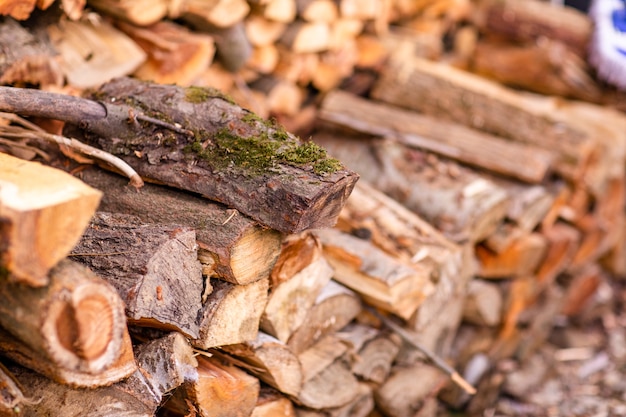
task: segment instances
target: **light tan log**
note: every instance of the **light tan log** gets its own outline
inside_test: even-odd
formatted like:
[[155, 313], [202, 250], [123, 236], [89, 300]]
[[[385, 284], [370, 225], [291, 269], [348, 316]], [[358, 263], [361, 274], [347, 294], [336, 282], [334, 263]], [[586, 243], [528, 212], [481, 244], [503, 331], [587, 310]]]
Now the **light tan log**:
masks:
[[198, 313], [202, 310], [204, 289], [201, 264], [198, 260], [195, 231], [177, 226], [166, 226], [145, 224], [135, 216], [98, 212], [93, 218], [89, 226], [73, 251], [72, 259], [85, 265], [111, 284], [117, 290], [125, 304], [126, 314], [130, 322], [137, 325], [161, 328], [180, 332], [191, 338], [199, 337]]
[[237, 211], [224, 206], [190, 194], [146, 183], [140, 192], [129, 186], [124, 178], [111, 174], [99, 169], [89, 169], [82, 172], [84, 181], [96, 188], [106, 191], [100, 206], [101, 210], [133, 214], [150, 223], [156, 224], [169, 223], [194, 228], [199, 246], [199, 257], [203, 265], [203, 273], [208, 276], [215, 277], [237, 284], [248, 284], [260, 279], [267, 278], [280, 252], [281, 234], [263, 227]]
[[304, 376], [304, 382], [301, 390], [295, 401], [301, 405], [315, 409], [323, 409], [340, 407], [349, 403], [357, 397], [359, 388], [357, 381], [344, 362], [340, 358], [347, 350], [347, 346], [333, 336], [326, 336], [306, 350], [299, 354]]
[[466, 322], [475, 324], [481, 326], [495, 326], [499, 324], [502, 316], [503, 302], [501, 290], [497, 284], [481, 280], [477, 278], [471, 280], [468, 284], [467, 297], [464, 304], [463, 314], [463, 318]]
[[62, 59], [61, 66], [69, 84], [78, 88], [90, 88], [98, 86], [114, 78], [131, 74], [146, 60], [146, 54], [133, 40], [104, 20], [95, 25], [86, 20], [75, 22], [68, 20], [61, 20], [58, 25], [52, 25], [48, 27], [48, 34], [55, 48], [59, 53]]
[[347, 42], [342, 45], [321, 53], [319, 62], [311, 80], [313, 86], [321, 92], [327, 92], [339, 86], [343, 80], [347, 78], [353, 74], [357, 59], [356, 43], [352, 40]]
[[330, 40], [330, 28], [326, 23], [318, 22], [313, 23], [309, 22], [297, 21], [288, 26], [287, 30], [281, 37], [280, 42], [291, 50], [296, 53], [312, 53], [320, 52], [328, 48]]
[[503, 219], [508, 207], [508, 197], [505, 191], [486, 178], [453, 162], [409, 148], [399, 143], [387, 140], [371, 140], [331, 131], [319, 131], [314, 138], [317, 143], [326, 148], [328, 152], [359, 173], [364, 180], [418, 214], [454, 241], [480, 241], [493, 232]]
[[302, 86], [309, 84], [313, 77], [313, 74], [319, 62], [319, 54], [315, 53], [296, 53], [279, 44], [280, 59], [273, 76], [283, 79]]
[[272, 335], [283, 342], [287, 342], [292, 333], [305, 321], [308, 313], [320, 292], [328, 284], [334, 271], [323, 256], [320, 242], [311, 234], [306, 232], [301, 235], [292, 235], [286, 238], [281, 254], [271, 274], [271, 284], [269, 298], [261, 319], [261, 329]]
[[377, 99], [484, 130], [520, 142], [544, 148], [558, 155], [553, 169], [568, 179], [579, 179], [588, 168], [589, 163], [600, 151], [597, 140], [559, 110], [559, 103], [548, 98], [526, 96], [475, 75], [451, 67], [445, 64], [432, 62], [412, 55], [402, 50], [396, 50], [386, 69], [372, 91], [372, 96]]
[[193, 346], [203, 349], [245, 342], [256, 338], [262, 313], [267, 301], [269, 278], [265, 278], [246, 285], [235, 285], [222, 281], [216, 280], [212, 281], [213, 290], [204, 304], [200, 319], [200, 338], [192, 340]]
[[[436, 397], [446, 378], [443, 372], [433, 366], [425, 364], [420, 361], [411, 366], [405, 367], [395, 366], [390, 377], [379, 387], [374, 391], [374, 395], [376, 406], [382, 410], [385, 415], [392, 417], [412, 417], [422, 407], [429, 397]], [[407, 389], [410, 385], [411, 389]]]
[[358, 387], [358, 392], [354, 399], [343, 406], [334, 408], [317, 410], [301, 407], [296, 407], [296, 413], [297, 417], [374, 417], [380, 415], [375, 413], [374, 406], [373, 394], [371, 386], [363, 382], [359, 382]]
[[339, 48], [348, 43], [353, 42], [358, 35], [361, 34], [364, 29], [365, 24], [363, 20], [355, 18], [344, 18], [340, 17], [340, 18], [331, 23], [330, 24], [330, 38], [328, 48], [331, 50]]
[[382, 9], [384, 2], [380, 0], [341, 0], [339, 3], [339, 10], [342, 17], [355, 18], [365, 20], [375, 19], [378, 15], [382, 13]]
[[546, 238], [536, 232], [522, 236], [516, 240], [505, 250], [497, 254], [493, 253], [484, 247], [479, 245], [476, 249], [476, 255], [480, 264], [478, 275], [485, 278], [499, 278], [523, 276], [533, 274], [536, 270], [546, 254], [547, 246]]
[[251, 14], [244, 21], [246, 35], [251, 44], [258, 47], [272, 45], [279, 39], [286, 29], [287, 25], [284, 23], [271, 20], [256, 14]]
[[293, 404], [287, 397], [281, 395], [272, 389], [267, 387], [261, 387], [259, 397], [256, 405], [250, 417], [296, 417], [296, 413], [294, 409]]
[[48, 281], [47, 272], [71, 251], [72, 247], [77, 243], [95, 211], [103, 194], [62, 171], [33, 162], [28, 162], [0, 152], [0, 242], [0, 273], [13, 282], [22, 282], [28, 285], [37, 286], [46, 285]]
[[246, 68], [251, 70], [259, 74], [271, 74], [277, 66], [280, 58], [280, 54], [277, 48], [274, 44], [254, 47], [251, 57], [246, 63]]
[[248, 3], [244, 0], [185, 0], [180, 2], [170, 9], [169, 16], [177, 18], [182, 17], [186, 19], [192, 18], [196, 23], [201, 20], [205, 23], [217, 28], [229, 28], [241, 22], [250, 11]]
[[130, 417], [150, 417], [155, 414], [162, 401], [168, 394], [185, 381], [197, 379], [197, 362], [190, 346], [183, 336], [177, 333], [172, 333], [166, 336], [138, 346], [136, 352], [139, 369], [126, 379], [110, 386], [93, 389], [79, 389], [56, 383], [27, 369], [15, 365], [11, 368], [15, 373], [20, 384], [25, 386], [30, 399], [21, 406], [19, 415], [30, 417], [52, 415], [77, 416], [86, 415], [99, 417], [122, 415]]
[[0, 339], [0, 345], [6, 356], [61, 383], [78, 386], [92, 387], [111, 384], [127, 376], [136, 369], [125, 320], [123, 303], [115, 289], [83, 266], [65, 259], [50, 271], [48, 287], [34, 288], [2, 280], [0, 287], [0, 323], [11, 335], [4, 333]]
[[139, 1], [133, 0], [89, 0], [89, 5], [100, 11], [132, 23], [139, 26], [147, 26], [156, 23], [166, 17], [172, 0], [143, 0]]
[[258, 379], [248, 374], [244, 371], [232, 365], [212, 357], [201, 356], [197, 356], [198, 364], [198, 380], [186, 382], [177, 389], [169, 400], [165, 403], [164, 407], [174, 413], [180, 415], [195, 415], [201, 417], [249, 416], [255, 408], [259, 394], [260, 386]]
[[418, 264], [411, 265], [397, 260], [386, 254], [367, 241], [333, 229], [315, 231], [324, 246], [324, 252], [328, 260], [335, 270], [334, 279], [360, 294], [366, 302], [406, 319], [410, 318], [422, 302], [434, 290], [431, 281], [431, 269]]
[[551, 152], [538, 147], [514, 142], [454, 123], [409, 111], [390, 105], [365, 99], [345, 92], [335, 91], [325, 96], [319, 116], [324, 121], [370, 135], [392, 138], [411, 147], [436, 153], [469, 165], [477, 167], [499, 174], [519, 179], [526, 182], [537, 183], [542, 181], [550, 171], [555, 157]]
[[185, 86], [193, 84], [208, 67], [213, 60], [215, 49], [213, 37], [204, 34], [191, 32], [187, 29], [172, 22], [162, 21], [148, 27], [143, 28], [120, 22], [116, 25], [132, 38], [147, 54], [147, 60], [132, 74], [141, 79], [166, 84], [174, 83]]
[[288, 115], [286, 116], [295, 115], [300, 109], [305, 97], [303, 89], [294, 83], [289, 81], [271, 76], [264, 76], [249, 85], [254, 90], [260, 91], [265, 94], [268, 107], [272, 113]]
[[224, 351], [242, 361], [242, 366], [255, 376], [284, 394], [292, 396], [298, 396], [302, 386], [303, 379], [302, 368], [299, 360], [284, 343], [265, 333], [259, 332], [256, 339], [235, 345], [223, 346]]
[[357, 316], [361, 309], [361, 302], [358, 296], [352, 291], [336, 282], [331, 280], [322, 290], [318, 296], [305, 321], [291, 336], [287, 344], [294, 353], [299, 354], [308, 348], [318, 340], [324, 336], [340, 329], [346, 325]]
[[251, 1], [254, 5], [252, 9], [254, 13], [261, 15], [269, 20], [272, 20], [278, 22], [290, 24], [295, 20], [297, 11], [296, 0], [267, 0], [265, 1]]
[[322, 22], [331, 23], [338, 19], [339, 15], [339, 10], [336, 2], [329, 0], [296, 0], [298, 14], [303, 20], [311, 22]]

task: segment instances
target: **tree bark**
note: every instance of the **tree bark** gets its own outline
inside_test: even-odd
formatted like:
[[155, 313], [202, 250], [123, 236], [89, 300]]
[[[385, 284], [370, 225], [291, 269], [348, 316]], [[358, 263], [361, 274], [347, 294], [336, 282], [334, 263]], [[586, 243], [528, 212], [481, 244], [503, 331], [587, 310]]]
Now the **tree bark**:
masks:
[[87, 169], [80, 174], [83, 180], [94, 187], [106, 191], [102, 199], [100, 210], [132, 214], [147, 222], [156, 224], [163, 223], [177, 224], [196, 229], [199, 257], [204, 266], [204, 274], [234, 283], [245, 285], [261, 279], [267, 278], [280, 252], [281, 236], [278, 232], [263, 227], [237, 211], [190, 194], [164, 187], [147, 184], [138, 191], [126, 185], [127, 180], [99, 169]]
[[115, 287], [125, 303], [127, 317], [131, 323], [141, 325], [179, 331], [192, 339], [199, 337], [198, 313], [202, 310], [203, 282], [201, 265], [198, 260], [195, 231], [176, 226], [147, 225], [133, 216], [98, 212], [73, 252], [72, 258], [88, 267]]
[[42, 286], [48, 283], [48, 271], [70, 252], [87, 226], [98, 205], [102, 194], [62, 171], [33, 162], [29, 162], [0, 153], [0, 276], [7, 275], [9, 281], [18, 282], [33, 286]]
[[[115, 289], [81, 265], [68, 261], [62, 261], [49, 273], [50, 285], [40, 288], [32, 288], [2, 280], [0, 287], [0, 323], [12, 336], [4, 335], [0, 342], [6, 356], [59, 382], [72, 385], [90, 387], [110, 384], [127, 376], [135, 370], [135, 365], [125, 320], [123, 303]], [[130, 358], [124, 352], [131, 352]]]

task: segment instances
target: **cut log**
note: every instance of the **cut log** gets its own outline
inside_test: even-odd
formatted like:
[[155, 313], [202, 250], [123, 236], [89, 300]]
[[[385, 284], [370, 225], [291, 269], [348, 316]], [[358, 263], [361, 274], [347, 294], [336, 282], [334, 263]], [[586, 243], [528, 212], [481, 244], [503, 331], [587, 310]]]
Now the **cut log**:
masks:
[[172, 2], [169, 0], [144, 0], [140, 1], [134, 0], [89, 0], [89, 5], [97, 10], [124, 20], [139, 26], [147, 26], [156, 23], [166, 17]]
[[290, 24], [295, 20], [297, 11], [296, 0], [266, 0], [262, 1], [250, 1], [256, 5], [253, 8], [253, 12], [260, 15], [269, 20], [275, 21], [277, 22]]
[[306, 319], [302, 325], [294, 332], [287, 343], [293, 352], [297, 354], [301, 353], [308, 348], [325, 335], [332, 333], [342, 328], [358, 315], [361, 309], [361, 302], [358, 296], [352, 291], [336, 282], [331, 280], [322, 290], [318, 296], [314, 306], [310, 309]]
[[[303, 143], [280, 127], [267, 122], [227, 100], [215, 90], [195, 87], [183, 88], [174, 86], [150, 84], [122, 77], [107, 84], [96, 93], [99, 100], [109, 108], [109, 112], [132, 111], [125, 101], [183, 127], [185, 133], [179, 133], [156, 125], [131, 128], [132, 123], [117, 127], [120, 131], [111, 131], [111, 125], [98, 127], [93, 123], [86, 123], [90, 142], [119, 155], [147, 179], [199, 193], [235, 208], [263, 224], [282, 232], [293, 233], [310, 228], [333, 226], [340, 210], [357, 179], [357, 175], [344, 169], [339, 162], [327, 156], [325, 151], [312, 143]], [[162, 100], [163, 95], [169, 97], [166, 102]], [[120, 138], [113, 141], [109, 137]]]
[[482, 326], [497, 326], [500, 322], [502, 315], [503, 303], [503, 299], [501, 290], [497, 284], [477, 279], [472, 279], [468, 284], [467, 297], [464, 304], [463, 315], [465, 322], [471, 323]]
[[96, 87], [116, 77], [128, 75], [135, 71], [146, 59], [146, 54], [132, 39], [105, 21], [100, 21], [97, 25], [86, 21], [77, 21], [63, 20], [57, 25], [48, 26], [48, 34], [55, 48], [62, 58], [61, 65], [68, 83], [77, 88], [89, 88]]
[[214, 39], [210, 36], [199, 33], [193, 33], [181, 26], [167, 21], [162, 21], [148, 27], [142, 28], [120, 22], [117, 26], [134, 40], [147, 54], [147, 60], [137, 68], [133, 75], [144, 80], [150, 80], [162, 84], [175, 84], [186, 86], [193, 84], [212, 62], [215, 52]]
[[[419, 362], [409, 367], [400, 367], [398, 366], [393, 369], [392, 374], [383, 384], [374, 391], [374, 396], [377, 407], [383, 411], [386, 416], [393, 417], [412, 417], [419, 411], [425, 401], [430, 397], [435, 397], [445, 382], [446, 377], [440, 370], [430, 365]], [[411, 390], [406, 388], [411, 386]]]
[[359, 293], [365, 301], [386, 311], [391, 312], [407, 320], [411, 316], [423, 301], [433, 290], [430, 274], [432, 270], [417, 264], [410, 265], [395, 259], [378, 249], [369, 242], [333, 229], [316, 231], [324, 247], [325, 255], [335, 271], [334, 279], [346, 286]]
[[581, 177], [592, 159], [598, 156], [598, 142], [580, 127], [563, 117], [557, 103], [546, 98], [526, 96], [475, 75], [451, 67], [445, 64], [432, 62], [407, 54], [400, 50], [395, 53], [372, 92], [373, 97], [386, 102], [481, 129], [520, 142], [544, 148], [558, 155], [553, 168], [566, 178], [575, 180]]
[[302, 236], [290, 235], [284, 244], [282, 252], [271, 275], [271, 287], [268, 301], [261, 319], [261, 329], [272, 335], [283, 342], [287, 342], [294, 331], [303, 324], [320, 291], [327, 285], [333, 274], [332, 268], [322, 255], [321, 245], [313, 235], [306, 234]]
[[191, 341], [193, 345], [202, 349], [240, 343], [257, 338], [260, 319], [267, 301], [269, 279], [265, 278], [246, 285], [235, 285], [222, 281], [217, 281], [212, 282], [213, 290], [203, 307], [200, 320], [200, 337]]
[[469, 165], [532, 183], [541, 182], [549, 173], [555, 157], [550, 151], [526, 144], [516, 143], [460, 125], [402, 109], [382, 103], [378, 103], [337, 90], [325, 96], [319, 116], [322, 121], [349, 128], [362, 133], [395, 139], [408, 146], [436, 153]]
[[476, 246], [476, 255], [480, 264], [478, 275], [484, 278], [500, 278], [524, 276], [533, 274], [543, 260], [545, 256], [547, 248], [547, 243], [545, 237], [537, 233], [532, 233], [523, 236], [513, 242], [513, 244], [503, 251], [496, 254], [491, 252], [483, 246]]
[[305, 97], [303, 89], [293, 82], [271, 76], [264, 76], [250, 84], [252, 89], [263, 93], [269, 109], [272, 114], [283, 114], [288, 116], [292, 116], [299, 112], [302, 106]]
[[132, 324], [178, 331], [191, 338], [199, 338], [198, 312], [202, 310], [203, 282], [201, 265], [198, 259], [195, 232], [191, 229], [186, 229], [176, 226], [147, 225], [134, 216], [99, 212], [94, 217], [72, 254], [73, 259], [85, 265], [116, 288], [125, 304], [127, 317]]
[[192, 415], [200, 417], [216, 417], [249, 416], [255, 408], [259, 394], [260, 386], [258, 379], [249, 375], [244, 371], [232, 365], [224, 363], [217, 359], [198, 356], [198, 380], [186, 382], [178, 389], [174, 393], [170, 399], [165, 403], [164, 407], [177, 415]]
[[311, 80], [313, 86], [320, 92], [327, 92], [335, 88], [339, 87], [343, 80], [348, 78], [354, 73], [357, 57], [356, 43], [352, 40], [321, 53], [319, 62]]
[[19, 415], [31, 417], [51, 415], [77, 416], [86, 415], [101, 417], [116, 415], [132, 417], [152, 417], [165, 397], [178, 386], [184, 382], [197, 378], [196, 366], [197, 362], [189, 345], [182, 335], [173, 333], [162, 338], [138, 346], [137, 353], [139, 369], [128, 378], [110, 386], [93, 389], [72, 388], [55, 382], [24, 368], [14, 365], [10, 366], [21, 385], [26, 386], [30, 400], [21, 405]]
[[0, 15], [5, 16], [9, 16], [15, 19], [20, 20], [26, 20], [30, 15], [36, 6], [37, 0], [19, 0], [15, 1], [3, 1], [0, 5]]
[[262, 227], [237, 211], [186, 193], [155, 185], [147, 184], [139, 191], [127, 185], [127, 181], [123, 178], [98, 169], [86, 169], [81, 174], [82, 180], [98, 189], [106, 191], [99, 206], [101, 210], [131, 214], [139, 217], [144, 221], [156, 224], [164, 223], [177, 224], [195, 229], [200, 260], [203, 264], [203, 273], [210, 277], [216, 277], [237, 284], [245, 285], [261, 279], [269, 277], [270, 272], [280, 253], [281, 235], [275, 231]]
[[3, 57], [3, 61], [0, 65], [0, 84], [7, 84], [19, 86], [28, 85], [51, 86], [61, 86], [63, 82], [63, 74], [55, 52], [49, 42], [44, 41], [24, 28], [11, 18], [4, 18], [0, 24], [0, 47]]
[[544, 289], [552, 285], [560, 273], [566, 270], [578, 248], [581, 238], [581, 233], [575, 228], [563, 222], [557, 222], [549, 228], [542, 230], [542, 234], [546, 237], [548, 246], [543, 260], [537, 270], [535, 276], [540, 288]]
[[315, 141], [360, 174], [370, 184], [417, 213], [452, 240], [459, 242], [468, 240], [473, 242], [482, 240], [492, 233], [504, 218], [508, 205], [508, 198], [505, 191], [486, 178], [453, 162], [438, 158], [434, 155], [421, 152], [392, 141], [376, 139], [369, 140], [336, 132], [320, 131], [314, 137]]
[[256, 339], [237, 345], [223, 346], [223, 350], [243, 362], [242, 366], [246, 367], [250, 373], [256, 376], [264, 382], [285, 394], [292, 396], [297, 396], [301, 390], [303, 379], [302, 368], [299, 360], [284, 343], [265, 333], [259, 332]]
[[0, 346], [4, 355], [61, 383], [77, 386], [92, 387], [111, 384], [131, 374], [136, 369], [125, 320], [123, 303], [115, 289], [81, 265], [64, 260], [50, 271], [48, 287], [32, 288], [2, 280], [0, 287], [0, 325], [13, 335], [3, 335], [0, 339]]
[[[204, 17], [193, 14], [184, 14], [185, 20], [191, 24], [196, 31], [207, 33], [212, 36], [215, 41], [218, 58], [225, 69], [234, 74], [245, 65], [252, 53], [252, 47], [246, 35], [244, 23], [240, 21], [228, 26], [216, 25], [207, 22]], [[225, 19], [230, 21], [230, 18]]]
[[279, 394], [270, 388], [262, 386], [261, 388], [259, 397], [256, 405], [250, 417], [296, 417], [296, 413], [294, 409], [293, 404], [289, 399]]
[[304, 21], [315, 22], [322, 22], [331, 23], [338, 19], [339, 15], [339, 10], [337, 4], [332, 0], [296, 0], [298, 14]]
[[258, 47], [272, 45], [278, 41], [286, 29], [287, 25], [284, 23], [270, 20], [256, 14], [252, 14], [245, 19], [245, 29], [247, 37], [251, 44]]
[[0, 153], [0, 274], [14, 282], [21, 282], [33, 286], [42, 286], [48, 284], [47, 272], [70, 252], [87, 226], [98, 205], [102, 194], [62, 171], [33, 162], [29, 162]]
[[280, 42], [292, 51], [296, 53], [316, 53], [328, 49], [330, 41], [330, 29], [327, 23], [319, 22], [312, 22], [296, 21], [288, 26], [285, 32], [281, 37]]
[[218, 28], [227, 28], [232, 27], [243, 21], [244, 17], [250, 12], [250, 8], [248, 4], [245, 0], [185, 0], [170, 9], [169, 14], [170, 17], [181, 17], [187, 20], [191, 19], [197, 22], [202, 21], [205, 25], [209, 25]]

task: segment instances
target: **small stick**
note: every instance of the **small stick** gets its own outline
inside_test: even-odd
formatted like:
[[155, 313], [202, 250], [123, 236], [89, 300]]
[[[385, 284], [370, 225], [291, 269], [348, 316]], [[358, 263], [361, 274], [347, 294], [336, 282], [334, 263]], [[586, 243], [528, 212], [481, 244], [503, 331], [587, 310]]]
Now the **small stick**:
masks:
[[476, 389], [467, 381], [453, 368], [444, 361], [444, 360], [417, 341], [412, 333], [403, 328], [390, 319], [384, 316], [374, 309], [370, 307], [366, 307], [367, 311], [371, 313], [386, 326], [395, 332], [400, 336], [408, 343], [420, 351], [441, 370], [448, 374], [452, 380], [454, 382], [466, 392], [471, 395], [476, 394]]

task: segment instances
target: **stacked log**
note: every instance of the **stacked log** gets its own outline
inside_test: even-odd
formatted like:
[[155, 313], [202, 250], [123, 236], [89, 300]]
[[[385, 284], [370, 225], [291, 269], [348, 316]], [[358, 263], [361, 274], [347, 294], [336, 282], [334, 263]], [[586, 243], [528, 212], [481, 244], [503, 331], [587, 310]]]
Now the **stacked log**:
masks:
[[[1, 332], [5, 411], [34, 415], [110, 414], [112, 402], [130, 415], [368, 416], [433, 416], [443, 406], [479, 413], [492, 403], [506, 382], [498, 363], [504, 359], [526, 360], [547, 338], [555, 318], [569, 319], [585, 310], [611, 275], [625, 276], [624, 214], [626, 143], [624, 114], [596, 105], [614, 96], [593, 78], [584, 61], [591, 26], [585, 16], [534, 1], [288, 1], [283, 0], [144, 2], [87, 2], [103, 17], [78, 19], [85, 4], [63, 1], [63, 18], [54, 17], [45, 30], [27, 30], [6, 18], [0, 26], [0, 46], [3, 32], [22, 30], [35, 51], [11, 55], [0, 82], [54, 89], [67, 80], [66, 90], [103, 86], [87, 96], [128, 121], [111, 135], [104, 124], [68, 123], [65, 131], [128, 161], [148, 183], [138, 191], [120, 177], [95, 167], [80, 170], [78, 184], [46, 173], [17, 172], [30, 164], [0, 155], [0, 217]], [[299, 142], [290, 129], [311, 132], [315, 144]], [[0, 13], [26, 20], [31, 12], [0, 8]], [[37, 78], [21, 78], [25, 68], [38, 67]], [[504, 85], [562, 97], [532, 96]], [[169, 86], [116, 77], [129, 74]], [[247, 152], [261, 144], [271, 155]], [[277, 115], [287, 128], [264, 118]], [[136, 116], [160, 116], [160, 124]], [[533, 72], [517, 71], [532, 61]], [[53, 408], [62, 397], [67, 408]]]

